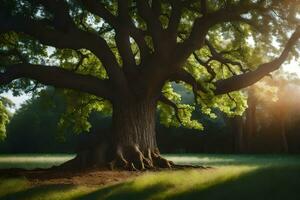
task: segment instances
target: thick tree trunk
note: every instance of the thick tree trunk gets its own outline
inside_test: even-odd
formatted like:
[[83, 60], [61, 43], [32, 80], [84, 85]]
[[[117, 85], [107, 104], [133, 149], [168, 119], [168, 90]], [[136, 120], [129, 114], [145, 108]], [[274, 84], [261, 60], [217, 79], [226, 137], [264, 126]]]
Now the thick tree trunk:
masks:
[[111, 165], [112, 169], [115, 167], [129, 169], [141, 169], [161, 167], [171, 167], [172, 163], [161, 157], [157, 145], [156, 139], [155, 124], [156, 102], [154, 101], [145, 100], [136, 102], [123, 104], [114, 105], [112, 137], [112, 143], [115, 150], [112, 155], [114, 159], [112, 160]]
[[147, 101], [143, 102], [138, 102], [130, 104], [122, 104], [114, 106], [113, 119], [112, 117], [113, 123], [112, 137], [113, 143], [118, 149], [120, 145], [124, 146], [128, 146], [137, 145], [142, 152], [145, 153], [149, 150], [153, 150], [157, 148], [155, 130], [155, 121], [156, 103]]
[[76, 158], [68, 163], [63, 165], [83, 168], [92, 167], [108, 167], [112, 169], [116, 168], [130, 170], [139, 170], [161, 168], [169, 168], [174, 164], [161, 157], [157, 145], [156, 140], [155, 123], [156, 101], [141, 101], [130, 103], [123, 103], [121, 102], [113, 106], [112, 127], [109, 138], [108, 140], [100, 141], [85, 151], [79, 152]]

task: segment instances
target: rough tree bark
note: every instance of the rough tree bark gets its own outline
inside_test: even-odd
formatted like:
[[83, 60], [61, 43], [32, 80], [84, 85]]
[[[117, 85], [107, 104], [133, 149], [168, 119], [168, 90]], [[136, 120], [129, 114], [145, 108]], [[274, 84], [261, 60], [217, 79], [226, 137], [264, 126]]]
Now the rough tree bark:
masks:
[[129, 103], [121, 103], [115, 106], [112, 120], [113, 127], [112, 131], [113, 145], [116, 155], [110, 166], [113, 167], [115, 166], [120, 167], [124, 167], [127, 169], [150, 169], [158, 167], [171, 167], [171, 163], [161, 157], [157, 145], [155, 128], [155, 120], [156, 106], [157, 102], [152, 99]]
[[146, 100], [130, 102], [126, 101], [126, 103], [120, 101], [113, 106], [112, 125], [109, 140], [98, 142], [94, 145], [83, 151], [78, 153], [75, 159], [63, 164], [61, 167], [71, 167], [76, 166], [81, 168], [94, 167], [107, 167], [113, 169], [139, 170], [163, 168], [170, 168], [176, 165], [172, 162], [161, 157], [156, 141], [155, 122], [156, 105], [157, 101], [151, 100]]

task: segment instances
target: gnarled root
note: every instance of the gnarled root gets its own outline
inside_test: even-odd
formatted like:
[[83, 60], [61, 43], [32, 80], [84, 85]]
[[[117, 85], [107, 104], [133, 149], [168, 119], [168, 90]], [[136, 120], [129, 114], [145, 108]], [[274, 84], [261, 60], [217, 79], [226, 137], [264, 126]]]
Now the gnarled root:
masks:
[[92, 168], [103, 169], [107, 169], [107, 167], [112, 170], [116, 169], [120, 170], [139, 171], [151, 170], [176, 169], [199, 168], [205, 168], [201, 166], [183, 165], [178, 165], [162, 157], [158, 149], [149, 149], [145, 151], [141, 151], [138, 145], [128, 145], [126, 146], [120, 146], [116, 149], [112, 155], [112, 159], [107, 158], [104, 153], [100, 153], [94, 150], [80, 152], [75, 158], [53, 169], [66, 169], [83, 170]]
[[116, 169], [135, 170], [133, 171], [142, 170], [155, 170], [165, 168], [172, 168], [173, 165], [174, 167], [174, 163], [160, 156], [159, 152], [157, 149], [153, 150], [148, 149], [144, 154], [137, 145], [133, 145], [131, 146], [123, 146], [118, 148], [116, 158], [111, 162], [110, 163], [110, 168], [113, 169], [118, 168]]

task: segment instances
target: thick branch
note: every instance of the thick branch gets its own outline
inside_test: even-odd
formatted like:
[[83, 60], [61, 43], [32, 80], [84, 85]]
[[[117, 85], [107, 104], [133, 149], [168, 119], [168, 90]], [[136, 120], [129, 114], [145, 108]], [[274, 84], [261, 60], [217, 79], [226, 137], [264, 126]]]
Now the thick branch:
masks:
[[224, 94], [233, 91], [239, 90], [255, 83], [270, 73], [278, 69], [287, 58], [289, 53], [293, 47], [300, 37], [300, 27], [298, 27], [296, 31], [293, 34], [287, 43], [283, 51], [279, 57], [268, 63], [265, 63], [259, 66], [256, 70], [239, 75], [233, 76], [227, 79], [221, 80], [216, 83], [216, 89], [215, 94]]
[[207, 0], [201, 0], [200, 3], [201, 4], [200, 11], [203, 16], [205, 16], [207, 13]]
[[153, 11], [153, 12], [157, 19], [160, 17], [161, 13], [161, 4], [162, 4], [161, 0], [152, 0], [152, 4], [151, 7]]
[[130, 32], [127, 27], [129, 26], [126, 24], [131, 24], [131, 20], [129, 14], [129, 4], [128, 0], [118, 0], [118, 21], [120, 22], [120, 26], [116, 29], [116, 34], [115, 38], [119, 52], [122, 58], [123, 63], [123, 67], [126, 75], [134, 75], [136, 71], [135, 64], [135, 60], [134, 56], [132, 52], [129, 34], [130, 34]]
[[17, 64], [6, 67], [6, 71], [0, 74], [0, 85], [8, 84], [14, 80], [21, 78], [27, 78], [35, 80], [41, 83], [46, 85], [50, 85], [54, 86], [58, 88], [72, 89], [88, 93], [111, 100], [113, 97], [111, 93], [111, 86], [107, 80], [101, 80], [93, 76], [89, 75], [85, 75], [77, 74], [67, 70], [57, 67], [53, 66], [49, 66], [28, 64]]
[[136, 3], [137, 3], [138, 13], [145, 21], [147, 25], [148, 30], [150, 33], [153, 39], [154, 47], [157, 50], [159, 50], [162, 43], [161, 37], [163, 32], [161, 24], [159, 20], [151, 8], [148, 3], [148, 1], [142, 0], [137, 0]]
[[[109, 11], [107, 10], [103, 4], [95, 0], [81, 0], [82, 3], [88, 11], [102, 18], [109, 24], [114, 28], [117, 33], [120, 32], [118, 35], [122, 35], [124, 30], [128, 31], [130, 36], [132, 36], [139, 47], [142, 60], [144, 60], [148, 57], [149, 53], [149, 49], [147, 45], [145, 40], [143, 31], [140, 30], [134, 26], [133, 22], [129, 19], [128, 0], [124, 1], [120, 0], [118, 2], [118, 11], [120, 11], [119, 15], [118, 16], [120, 17], [115, 16]], [[127, 16], [126, 17], [124, 21], [123, 16]], [[121, 41], [121, 38], [118, 39]], [[132, 63], [132, 59], [131, 57], [131, 61]]]
[[171, 40], [175, 42], [174, 43], [176, 42], [178, 32], [178, 28], [181, 18], [182, 11], [183, 7], [182, 3], [177, 1], [171, 1], [172, 11], [169, 21], [168, 28], [167, 30], [170, 36], [171, 36]]
[[0, 24], [1, 32], [13, 31], [22, 32], [31, 36], [39, 40], [41, 43], [59, 48], [83, 49], [89, 49], [100, 59], [108, 74], [110, 79], [117, 85], [123, 85], [120, 83], [124, 78], [121, 70], [118, 66], [118, 64], [114, 55], [110, 49], [108, 45], [104, 39], [92, 33], [81, 31], [77, 29], [72, 30], [72, 32], [65, 33], [58, 30], [52, 28], [48, 26], [48, 24], [41, 21], [36, 21], [29, 18], [21, 17], [9, 17], [0, 17]]
[[46, 45], [54, 46], [58, 48], [68, 48], [77, 49], [81, 47], [78, 43], [79, 42], [74, 42], [74, 38], [57, 30], [50, 28], [48, 24], [44, 22], [40, 21], [36, 21], [29, 18], [14, 16], [16, 17], [7, 17], [1, 16], [0, 19], [0, 28], [1, 32], [6, 32], [10, 31], [23, 32], [36, 38]]

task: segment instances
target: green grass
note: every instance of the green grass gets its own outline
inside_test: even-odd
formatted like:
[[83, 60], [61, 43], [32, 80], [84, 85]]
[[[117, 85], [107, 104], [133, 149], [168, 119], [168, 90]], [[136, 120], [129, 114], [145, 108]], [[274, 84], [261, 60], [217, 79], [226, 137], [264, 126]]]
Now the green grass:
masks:
[[55, 165], [58, 165], [74, 157], [74, 155], [70, 154], [27, 154], [1, 155], [0, 153], [0, 169], [15, 168], [23, 168], [27, 169], [42, 168], [48, 168]]
[[[93, 192], [99, 188], [83, 186], [61, 185], [47, 185], [43, 186], [31, 187], [30, 186], [27, 180], [23, 179], [8, 179], [2, 180], [0, 179], [1, 184], [0, 185], [0, 199], [7, 200], [57, 200], [78, 199], [82, 196], [86, 196]], [[14, 185], [14, 187], [11, 187], [12, 182]]]
[[[241, 200], [260, 199], [280, 200], [285, 199], [300, 199], [300, 156], [289, 156], [267, 155], [258, 156], [254, 155], [245, 156], [235, 155], [206, 155], [165, 155], [170, 159], [178, 163], [187, 164], [200, 164], [214, 167], [213, 169], [205, 170], [191, 170], [167, 172], [148, 173], [133, 180], [103, 187], [95, 187], [64, 185], [52, 185], [35, 187], [31, 187], [26, 179], [22, 178], [8, 179], [0, 179], [0, 199], [23, 200], [34, 200], [38, 199], [49, 200], [64, 199], [109, 200], [170, 199], [174, 200], [189, 199], [187, 200], [199, 199], [203, 200], [210, 199], [243, 199]], [[71, 158], [73, 155], [37, 156], [27, 155], [11, 156], [7, 155], [5, 156], [0, 156], [0, 167], [16, 167], [33, 168], [35, 165], [39, 167], [46, 167], [50, 165], [57, 164]]]

